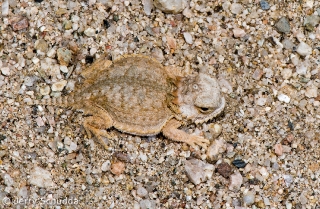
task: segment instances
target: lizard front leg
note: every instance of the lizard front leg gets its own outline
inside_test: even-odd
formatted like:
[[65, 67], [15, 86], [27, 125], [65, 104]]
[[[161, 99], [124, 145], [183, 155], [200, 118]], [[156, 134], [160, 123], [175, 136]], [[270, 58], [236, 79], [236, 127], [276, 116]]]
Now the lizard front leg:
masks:
[[210, 142], [206, 139], [202, 137], [193, 135], [190, 135], [183, 131], [178, 129], [181, 125], [182, 124], [178, 121], [174, 119], [171, 119], [171, 120], [167, 122], [167, 124], [163, 127], [162, 132], [166, 137], [170, 139], [175, 141], [184, 142], [188, 144], [194, 148], [197, 146], [195, 145], [199, 145], [204, 148], [207, 148], [207, 146]]

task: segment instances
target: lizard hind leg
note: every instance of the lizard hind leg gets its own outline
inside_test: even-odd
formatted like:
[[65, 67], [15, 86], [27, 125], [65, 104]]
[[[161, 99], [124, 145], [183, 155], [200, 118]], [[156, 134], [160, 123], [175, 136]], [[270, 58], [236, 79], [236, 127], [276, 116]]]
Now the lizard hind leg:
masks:
[[105, 137], [109, 139], [112, 138], [107, 132], [106, 129], [107, 129], [113, 126], [113, 122], [112, 119], [107, 112], [103, 111], [98, 108], [97, 109], [93, 115], [86, 118], [85, 119], [83, 123], [83, 126], [87, 134], [88, 138], [91, 138], [92, 134], [96, 137], [99, 143], [106, 149], [108, 149], [108, 146], [102, 137]]

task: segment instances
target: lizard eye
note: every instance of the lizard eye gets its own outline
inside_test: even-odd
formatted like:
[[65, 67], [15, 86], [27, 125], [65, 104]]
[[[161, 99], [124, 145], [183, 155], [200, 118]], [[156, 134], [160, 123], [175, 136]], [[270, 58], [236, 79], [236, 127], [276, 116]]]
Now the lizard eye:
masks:
[[197, 84], [193, 84], [193, 88], [194, 90], [198, 90], [199, 88]]
[[207, 114], [212, 112], [212, 108], [204, 107], [197, 107], [198, 111], [202, 113]]

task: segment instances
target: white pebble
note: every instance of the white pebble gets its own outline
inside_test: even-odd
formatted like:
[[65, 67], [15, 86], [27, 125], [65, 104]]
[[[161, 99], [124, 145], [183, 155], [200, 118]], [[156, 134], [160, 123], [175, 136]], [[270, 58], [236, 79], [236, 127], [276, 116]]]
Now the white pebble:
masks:
[[147, 155], [143, 153], [140, 153], [139, 158], [144, 162], [146, 162], [148, 159]]
[[186, 6], [186, 0], [154, 0], [154, 6], [158, 8], [160, 10], [166, 13], [177, 13], [182, 11]]
[[110, 170], [110, 166], [111, 164], [109, 160], [105, 161], [101, 166], [101, 170], [105, 172], [109, 170]]
[[213, 141], [211, 145], [208, 147], [207, 152], [208, 153], [206, 153], [209, 159], [214, 160], [218, 160], [215, 158], [217, 158], [219, 154], [225, 152], [225, 151], [227, 147], [226, 146], [226, 142], [222, 139], [217, 140]]
[[50, 172], [40, 167], [35, 167], [33, 171], [31, 172], [29, 181], [30, 181], [29, 183], [36, 186], [41, 187], [49, 188], [54, 186], [55, 185], [53, 181], [52, 182], [52, 177]]
[[51, 48], [47, 53], [47, 55], [48, 57], [53, 58], [56, 54], [56, 50], [53, 48]]
[[193, 40], [191, 34], [187, 32], [184, 32], [183, 34], [186, 42], [189, 44], [192, 44], [193, 42]]
[[240, 38], [245, 36], [246, 34], [246, 32], [242, 29], [238, 28], [234, 28], [236, 29], [233, 29], [233, 33], [235, 38]]
[[1, 73], [6, 76], [9, 76], [10, 75], [10, 71], [9, 67], [5, 67], [1, 68]]
[[212, 177], [214, 169], [215, 169], [213, 165], [211, 164], [209, 164], [197, 159], [193, 159], [185, 161], [185, 170], [188, 177], [190, 181], [196, 185], [201, 183]]
[[305, 92], [305, 96], [309, 98], [317, 97], [317, 89], [319, 89], [315, 86], [311, 86], [307, 87], [307, 88]]
[[37, 117], [36, 120], [36, 122], [39, 127], [44, 126], [45, 126], [45, 124], [42, 118], [41, 117]]
[[95, 30], [91, 28], [87, 28], [84, 32], [85, 35], [90, 36], [94, 36], [95, 34]]
[[144, 7], [144, 11], [146, 14], [147, 15], [151, 15], [151, 11], [153, 7], [153, 1], [151, 0], [142, 0], [142, 3]]
[[297, 48], [297, 53], [301, 55], [302, 56], [306, 56], [311, 54], [312, 52], [312, 48], [307, 44], [303, 42], [300, 42], [300, 43]]
[[278, 100], [282, 102], [289, 103], [290, 101], [290, 97], [284, 94], [279, 94], [278, 96]]
[[144, 197], [148, 195], [148, 191], [143, 187], [139, 187], [137, 190], [137, 195], [140, 197]]
[[61, 65], [60, 67], [60, 71], [62, 71], [64, 73], [68, 73], [68, 69], [67, 66]]
[[14, 183], [14, 181], [9, 174], [5, 174], [3, 177], [4, 181], [4, 183], [6, 186], [11, 187]]
[[34, 64], [38, 64], [40, 60], [36, 57], [34, 57], [33, 56], [32, 61]]
[[44, 96], [45, 95], [49, 95], [50, 91], [50, 87], [46, 85], [45, 86], [41, 86], [40, 89], [40, 94]]
[[232, 5], [231, 3], [230, 11], [231, 9], [231, 13], [236, 14], [240, 14], [242, 12], [243, 8], [243, 6], [241, 4], [237, 3], [233, 3]]
[[7, 16], [9, 13], [9, 1], [8, 0], [4, 0], [2, 4], [2, 16]]
[[290, 78], [291, 78], [292, 74], [292, 69], [288, 68], [283, 69], [281, 70], [281, 74], [284, 80], [285, 78], [286, 80]]
[[248, 191], [245, 195], [244, 193], [243, 200], [243, 201], [246, 206], [251, 205], [254, 203], [255, 199], [255, 193], [251, 191]]
[[260, 106], [264, 106], [267, 101], [267, 98], [262, 97], [256, 100], [256, 104]]
[[230, 177], [230, 181], [229, 190], [233, 190], [235, 191], [239, 190], [243, 182], [243, 178], [241, 174], [238, 172], [236, 173], [231, 175]]
[[67, 81], [65, 80], [61, 80], [61, 81], [54, 83], [51, 88], [53, 92], [54, 91], [62, 91], [65, 86], [67, 83]]

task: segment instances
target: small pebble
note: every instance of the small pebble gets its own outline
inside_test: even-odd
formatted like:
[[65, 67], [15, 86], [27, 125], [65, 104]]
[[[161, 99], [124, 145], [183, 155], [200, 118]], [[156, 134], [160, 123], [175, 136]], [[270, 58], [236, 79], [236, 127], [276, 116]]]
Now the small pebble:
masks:
[[125, 170], [125, 163], [124, 163], [120, 161], [116, 162], [111, 165], [111, 173], [115, 174], [113, 175], [118, 175], [122, 174]]
[[288, 79], [290, 79], [292, 75], [292, 69], [288, 68], [284, 68], [286, 69], [282, 69], [281, 72], [282, 77], [287, 80]]
[[287, 38], [285, 38], [282, 42], [283, 47], [288, 50], [293, 50], [294, 46], [295, 46], [291, 40]]
[[305, 25], [303, 26], [309, 25], [313, 27], [314, 27], [319, 24], [320, 20], [320, 17], [317, 15], [310, 15], [305, 17], [303, 25]]
[[279, 94], [277, 98], [278, 98], [278, 100], [282, 102], [289, 103], [290, 101], [290, 97], [284, 94]]
[[246, 163], [241, 159], [236, 159], [231, 163], [238, 168], [243, 168], [248, 164]]
[[183, 33], [185, 41], [189, 44], [192, 44], [193, 42], [191, 34], [187, 32], [185, 32]]
[[262, 70], [258, 69], [256, 69], [253, 74], [252, 77], [252, 78], [256, 80], [260, 80], [264, 73]]
[[148, 191], [143, 187], [139, 186], [141, 187], [138, 187], [137, 191], [137, 195], [140, 197], [146, 197], [148, 195]]
[[90, 28], [87, 28], [84, 32], [84, 34], [90, 37], [91, 36], [95, 36], [95, 34], [96, 34], [94, 29]]
[[166, 13], [173, 13], [175, 14], [181, 12], [186, 6], [186, 0], [154, 0], [153, 4], [154, 4], [155, 7], [162, 11]]
[[40, 167], [35, 167], [31, 172], [30, 174], [29, 183], [38, 187], [45, 188], [50, 188], [54, 186], [55, 184], [52, 179], [51, 173], [48, 171]]
[[105, 172], [109, 170], [110, 170], [110, 166], [111, 164], [109, 160], [105, 161], [101, 166], [101, 170]]
[[281, 144], [276, 144], [274, 147], [275, 153], [276, 155], [281, 156], [283, 153], [283, 149]]
[[1, 69], [1, 73], [6, 76], [9, 76], [10, 74], [10, 68], [8, 67], [2, 67]]
[[103, 24], [105, 28], [109, 28], [111, 26], [109, 21], [106, 19], [104, 19], [103, 22]]
[[243, 203], [244, 201], [245, 206], [249, 206], [253, 204], [255, 201], [255, 193], [252, 191], [248, 191], [248, 192], [244, 194], [243, 199]]
[[68, 66], [72, 58], [72, 52], [69, 50], [65, 48], [59, 48], [57, 51], [58, 60], [61, 65], [63, 65]]
[[50, 93], [50, 87], [47, 85], [43, 86], [41, 86], [40, 89], [40, 94], [44, 96], [45, 95], [49, 95]]
[[196, 185], [207, 180], [207, 178], [211, 178], [214, 170], [214, 166], [211, 164], [204, 163], [203, 161], [196, 159], [193, 159], [185, 161], [185, 170], [188, 177], [190, 181]]
[[305, 95], [306, 97], [310, 98], [314, 98], [318, 96], [317, 93], [318, 88], [315, 86], [309, 86], [306, 88]]
[[68, 30], [72, 28], [72, 22], [68, 20], [64, 21], [63, 25], [65, 30]]
[[9, 1], [8, 0], [4, 0], [2, 3], [2, 14], [0, 15], [4, 16], [8, 16], [9, 12]]
[[154, 200], [144, 199], [146, 200], [141, 200], [140, 203], [140, 209], [156, 209], [156, 202]]
[[61, 80], [61, 81], [54, 83], [51, 88], [53, 92], [54, 91], [62, 91], [65, 86], [66, 86], [67, 82], [66, 80]]
[[220, 154], [226, 151], [226, 144], [224, 140], [222, 139], [218, 139], [220, 140], [214, 140], [210, 146], [208, 147], [207, 152], [208, 153], [206, 153], [209, 159], [213, 161], [217, 160], [217, 159], [219, 155]]
[[9, 187], [10, 187], [14, 184], [14, 180], [12, 178], [9, 174], [4, 174], [2, 178], [3, 178], [4, 182], [5, 185]]
[[236, 14], [236, 15], [241, 13], [243, 9], [243, 6], [241, 4], [237, 3], [233, 3], [233, 5], [232, 3], [230, 7], [231, 13]]
[[227, 178], [233, 173], [232, 168], [228, 163], [224, 162], [221, 163], [216, 166], [217, 172], [225, 178]]
[[241, 174], [238, 172], [236, 173], [231, 175], [230, 178], [229, 190], [238, 191], [240, 188], [243, 182], [243, 178]]
[[278, 32], [283, 33], [289, 33], [290, 31], [290, 25], [288, 19], [285, 17], [281, 17], [277, 22], [275, 25], [276, 28]]
[[264, 0], [261, 0], [260, 3], [261, 9], [264, 10], [269, 10], [270, 8], [270, 6], [268, 2]]
[[146, 15], [151, 15], [151, 11], [153, 8], [153, 0], [142, 0], [142, 3], [144, 7], [144, 11]]
[[245, 36], [246, 34], [246, 32], [242, 29], [238, 28], [234, 28], [236, 29], [233, 29], [233, 34], [235, 38], [241, 38]]
[[68, 69], [67, 66], [61, 65], [60, 67], [60, 71], [64, 73], [68, 73]]
[[29, 25], [28, 20], [26, 17], [18, 16], [19, 17], [14, 17], [14, 18], [10, 20], [12, 27], [14, 31], [18, 31], [23, 29], [28, 28]]
[[210, 133], [211, 134], [213, 139], [215, 139], [221, 134], [222, 130], [222, 126], [218, 124], [212, 123], [208, 125], [208, 129]]
[[48, 46], [47, 42], [43, 39], [40, 39], [36, 41], [35, 44], [35, 49], [45, 53], [48, 51]]
[[297, 50], [296, 50], [298, 54], [300, 54], [302, 56], [306, 56], [311, 54], [312, 52], [312, 48], [307, 44], [303, 42], [299, 42], [301, 43], [297, 46]]

